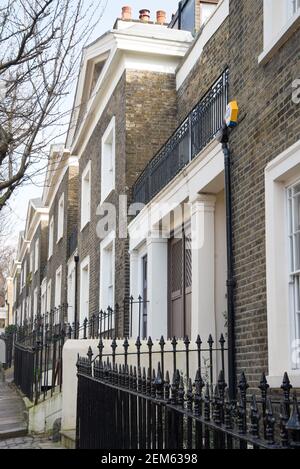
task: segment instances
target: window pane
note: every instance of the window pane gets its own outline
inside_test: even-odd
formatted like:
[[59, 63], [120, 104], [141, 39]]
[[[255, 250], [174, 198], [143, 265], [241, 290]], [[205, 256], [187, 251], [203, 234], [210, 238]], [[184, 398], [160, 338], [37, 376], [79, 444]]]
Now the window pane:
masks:
[[300, 275], [297, 275], [295, 281], [295, 303], [296, 311], [299, 315], [300, 311]]
[[300, 183], [298, 184], [296, 184], [293, 189], [293, 193], [294, 195], [299, 194], [300, 194]]
[[294, 230], [297, 231], [295, 232], [300, 231], [300, 195], [299, 195], [294, 198]]
[[216, 9], [216, 5], [215, 4], [211, 4], [201, 3], [201, 26], [206, 22], [215, 10]]
[[294, 233], [293, 232], [293, 216], [292, 203], [292, 199], [289, 199], [288, 202], [288, 219], [289, 227], [288, 225], [289, 233], [290, 234]]
[[299, 233], [295, 235], [295, 265], [294, 270], [296, 271], [300, 270], [300, 233]]
[[290, 237], [289, 239], [290, 251], [289, 249], [290, 255], [290, 268], [291, 272], [294, 272], [294, 264], [293, 247], [293, 237]]

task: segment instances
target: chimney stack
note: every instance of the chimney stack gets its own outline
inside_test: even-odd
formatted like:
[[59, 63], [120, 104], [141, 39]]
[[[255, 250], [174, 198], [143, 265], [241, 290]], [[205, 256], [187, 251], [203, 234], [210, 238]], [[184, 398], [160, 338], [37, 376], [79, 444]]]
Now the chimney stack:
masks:
[[122, 20], [131, 20], [132, 18], [132, 8], [129, 6], [123, 6], [122, 9]]
[[162, 25], [166, 23], [166, 12], [162, 10], [160, 10], [156, 12], [156, 22]]
[[143, 9], [139, 11], [140, 16], [139, 17], [140, 21], [147, 22], [151, 21], [150, 20], [150, 10], [146, 9]]

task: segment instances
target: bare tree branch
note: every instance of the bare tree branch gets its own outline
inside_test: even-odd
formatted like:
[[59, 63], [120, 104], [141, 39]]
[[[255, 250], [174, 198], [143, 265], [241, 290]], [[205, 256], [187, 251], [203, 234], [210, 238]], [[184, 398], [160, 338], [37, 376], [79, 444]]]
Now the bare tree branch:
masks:
[[103, 13], [108, 0], [6, 0], [5, 6], [0, 6], [0, 184], [0, 212], [16, 189], [31, 178], [30, 170], [46, 156], [49, 150], [49, 144], [53, 139], [53, 133], [59, 136], [69, 114], [62, 105], [65, 96], [70, 93], [71, 86], [78, 73], [82, 48], [86, 43]]

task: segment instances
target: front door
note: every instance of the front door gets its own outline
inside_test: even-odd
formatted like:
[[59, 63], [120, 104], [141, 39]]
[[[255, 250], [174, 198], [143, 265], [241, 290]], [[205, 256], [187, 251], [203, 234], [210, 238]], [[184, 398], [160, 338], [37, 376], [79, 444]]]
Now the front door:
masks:
[[191, 294], [192, 280], [191, 257], [191, 240], [189, 232], [182, 230], [182, 234], [181, 238], [171, 238], [169, 242], [169, 259], [168, 263], [169, 281], [169, 303], [168, 326], [168, 333], [169, 337], [183, 338], [186, 336], [190, 337], [191, 333]]

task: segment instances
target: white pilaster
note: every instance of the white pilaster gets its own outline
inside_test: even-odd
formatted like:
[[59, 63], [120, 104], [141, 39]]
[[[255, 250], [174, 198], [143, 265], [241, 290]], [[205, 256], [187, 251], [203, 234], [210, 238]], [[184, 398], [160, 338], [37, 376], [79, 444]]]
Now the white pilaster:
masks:
[[191, 225], [192, 247], [192, 313], [191, 322], [192, 340], [194, 340], [199, 333], [203, 342], [203, 347], [207, 348], [207, 340], [210, 333], [215, 341], [216, 337], [215, 296], [215, 225], [215, 209], [216, 197], [211, 195], [199, 194], [190, 200], [191, 206]]
[[158, 339], [163, 335], [167, 337], [168, 302], [168, 239], [159, 237], [154, 232], [147, 241], [148, 263], [148, 336], [151, 336], [153, 340]]

